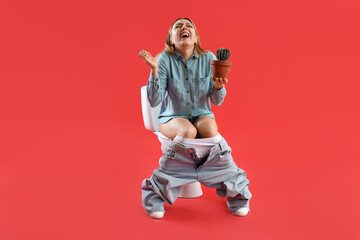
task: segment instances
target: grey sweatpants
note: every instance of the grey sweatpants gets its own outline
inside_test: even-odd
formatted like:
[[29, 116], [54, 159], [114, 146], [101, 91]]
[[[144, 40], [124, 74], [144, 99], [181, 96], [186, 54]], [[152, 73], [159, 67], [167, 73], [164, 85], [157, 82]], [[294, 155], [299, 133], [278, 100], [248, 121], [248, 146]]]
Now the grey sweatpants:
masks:
[[237, 167], [231, 156], [231, 150], [224, 138], [212, 148], [208, 156], [201, 161], [197, 156], [194, 148], [186, 148], [172, 141], [165, 150], [163, 156], [160, 161], [160, 167], [154, 171], [152, 177], [144, 180], [142, 184], [142, 201], [145, 211], [149, 214], [155, 212], [164, 212], [164, 202], [172, 205], [180, 194], [182, 185], [198, 181], [207, 187], [216, 188], [216, 192], [219, 196], [227, 198], [227, 202], [229, 209], [233, 212], [242, 207], [249, 206], [249, 202], [251, 198], [251, 194], [248, 189], [249, 183], [245, 172]]

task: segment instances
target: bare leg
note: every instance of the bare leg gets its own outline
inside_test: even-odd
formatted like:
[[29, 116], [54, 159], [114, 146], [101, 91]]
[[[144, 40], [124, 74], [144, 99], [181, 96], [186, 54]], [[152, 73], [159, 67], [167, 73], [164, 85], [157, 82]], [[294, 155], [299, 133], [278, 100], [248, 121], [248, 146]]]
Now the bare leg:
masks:
[[196, 129], [191, 123], [191, 122], [184, 118], [174, 118], [169, 121], [163, 124], [159, 124], [160, 132], [168, 138], [172, 139], [176, 137], [178, 135], [185, 138], [195, 138], [197, 134], [197, 130]]
[[208, 138], [217, 136], [219, 134], [218, 132], [218, 128], [215, 119], [207, 116], [205, 116], [198, 119], [194, 122], [194, 127], [196, 128], [197, 132], [197, 138]]

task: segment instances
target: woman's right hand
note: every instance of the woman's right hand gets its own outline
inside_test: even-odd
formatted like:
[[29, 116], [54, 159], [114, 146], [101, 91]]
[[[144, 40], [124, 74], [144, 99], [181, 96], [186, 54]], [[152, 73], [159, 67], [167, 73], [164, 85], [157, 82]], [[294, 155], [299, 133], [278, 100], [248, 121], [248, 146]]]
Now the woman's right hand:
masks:
[[158, 67], [157, 59], [153, 57], [150, 53], [144, 50], [141, 50], [139, 53], [139, 55], [144, 61], [146, 63], [151, 67], [152, 73], [155, 77], [157, 75]]

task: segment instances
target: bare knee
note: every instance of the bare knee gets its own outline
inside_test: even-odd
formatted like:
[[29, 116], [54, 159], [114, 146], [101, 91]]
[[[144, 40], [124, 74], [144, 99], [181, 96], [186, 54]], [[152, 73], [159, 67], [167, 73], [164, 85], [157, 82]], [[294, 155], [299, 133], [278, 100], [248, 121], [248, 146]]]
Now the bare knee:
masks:
[[179, 130], [178, 136], [179, 135], [185, 138], [196, 138], [197, 134], [197, 132], [196, 128], [192, 125], [186, 125], [182, 126]]
[[218, 128], [216, 122], [213, 118], [208, 117], [204, 117], [200, 119], [198, 120], [200, 121], [195, 122], [194, 125], [196, 127], [197, 131], [197, 137], [200, 138], [205, 138], [214, 137], [218, 135]]
[[218, 135], [218, 131], [217, 127], [213, 126], [211, 126], [201, 129], [199, 129], [198, 133], [198, 137], [201, 138], [207, 138], [214, 137]]
[[174, 118], [168, 122], [160, 125], [159, 127], [162, 134], [171, 139], [176, 137], [178, 135], [185, 138], [196, 138], [197, 134], [197, 130], [196, 129], [187, 119], [181, 118]]

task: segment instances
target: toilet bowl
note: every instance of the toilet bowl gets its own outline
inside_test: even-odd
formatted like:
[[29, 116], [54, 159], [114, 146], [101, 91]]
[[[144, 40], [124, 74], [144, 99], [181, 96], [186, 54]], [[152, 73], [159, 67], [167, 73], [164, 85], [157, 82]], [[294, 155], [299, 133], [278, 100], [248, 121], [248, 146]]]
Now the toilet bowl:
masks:
[[[143, 86], [141, 89], [141, 98], [142, 112], [144, 123], [145, 128], [150, 131], [157, 135], [158, 139], [161, 144], [161, 149], [163, 153], [166, 148], [171, 140], [162, 134], [159, 130], [159, 124], [158, 117], [160, 112], [161, 104], [153, 108], [151, 107], [147, 97], [147, 86]], [[203, 194], [200, 182], [193, 182], [195, 183], [190, 183], [183, 186], [179, 197], [184, 198], [195, 198], [200, 196]]]

